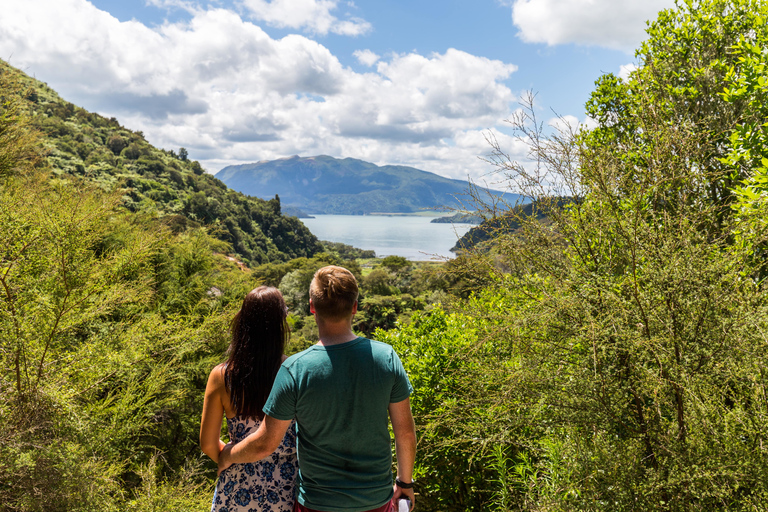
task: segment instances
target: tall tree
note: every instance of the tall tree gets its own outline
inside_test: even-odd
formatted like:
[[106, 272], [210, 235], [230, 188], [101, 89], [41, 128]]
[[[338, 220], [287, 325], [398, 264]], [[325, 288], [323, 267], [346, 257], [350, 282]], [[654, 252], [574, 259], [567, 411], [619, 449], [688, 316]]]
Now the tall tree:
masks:
[[646, 150], [654, 134], [639, 129], [636, 122], [641, 109], [655, 109], [668, 125], [689, 129], [698, 136], [701, 148], [692, 164], [699, 169], [705, 181], [695, 185], [702, 188], [701, 196], [719, 208], [714, 228], [718, 229], [730, 214], [734, 186], [749, 174], [745, 168], [735, 168], [725, 160], [730, 151], [730, 134], [738, 126], [753, 122], [759, 116], [745, 100], [736, 96], [723, 97], [728, 74], [740, 66], [742, 56], [735, 46], [744, 41], [765, 41], [768, 31], [768, 4], [761, 0], [677, 0], [675, 9], [664, 10], [649, 25], [647, 39], [636, 52], [640, 67], [625, 82], [610, 74], [601, 77], [587, 105], [588, 113], [598, 121], [598, 127], [584, 137], [587, 148], [603, 149], [607, 147], [636, 165], [645, 165]]

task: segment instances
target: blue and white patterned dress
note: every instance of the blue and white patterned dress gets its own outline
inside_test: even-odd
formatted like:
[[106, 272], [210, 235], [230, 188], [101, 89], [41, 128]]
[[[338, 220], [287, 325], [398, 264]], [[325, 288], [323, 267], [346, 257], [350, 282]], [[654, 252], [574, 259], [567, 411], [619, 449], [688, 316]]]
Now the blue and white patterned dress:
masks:
[[[291, 423], [278, 449], [270, 456], [258, 462], [233, 465], [221, 473], [217, 483], [210, 512], [292, 512], [296, 495], [295, 482], [298, 471], [298, 464], [296, 454], [296, 436], [295, 423]], [[230, 442], [238, 442], [257, 429], [261, 423], [259, 419], [234, 417], [226, 420]]]

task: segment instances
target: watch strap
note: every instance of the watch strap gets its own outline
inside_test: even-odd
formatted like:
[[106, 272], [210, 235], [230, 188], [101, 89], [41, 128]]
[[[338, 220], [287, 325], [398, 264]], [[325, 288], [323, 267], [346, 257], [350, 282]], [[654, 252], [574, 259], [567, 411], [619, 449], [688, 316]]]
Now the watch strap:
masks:
[[414, 482], [406, 483], [402, 481], [398, 478], [396, 478], [395, 482], [397, 486], [403, 489], [409, 489], [413, 488], [414, 484]]

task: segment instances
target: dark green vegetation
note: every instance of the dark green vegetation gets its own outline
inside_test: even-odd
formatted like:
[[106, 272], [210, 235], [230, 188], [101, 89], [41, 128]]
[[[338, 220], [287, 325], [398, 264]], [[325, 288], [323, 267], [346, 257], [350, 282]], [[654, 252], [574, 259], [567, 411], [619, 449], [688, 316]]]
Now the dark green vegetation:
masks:
[[752, 0], [702, 0], [660, 14], [638, 54], [642, 67], [625, 83], [610, 75], [601, 78], [587, 106], [599, 125], [590, 132], [541, 134], [531, 109], [512, 121], [540, 168], [523, 167], [494, 146], [496, 165], [534, 204], [499, 215], [493, 203], [484, 215], [497, 226], [477, 248], [443, 265], [416, 265], [396, 257], [373, 261], [351, 247], [326, 243], [323, 252], [271, 261], [248, 271], [221, 254], [225, 244], [201, 227], [172, 227], [152, 210], [126, 210], [121, 192], [108, 192], [90, 181], [57, 174], [37, 150], [49, 142], [36, 140], [26, 101], [17, 100], [18, 75], [1, 74], [3, 99], [0, 121], [0, 391], [0, 508], [11, 511], [202, 510], [209, 503], [214, 471], [196, 444], [206, 373], [223, 358], [228, 323], [243, 294], [260, 282], [279, 286], [291, 305], [292, 353], [317, 339], [306, 305], [308, 281], [316, 268], [331, 262], [348, 266], [361, 279], [361, 309], [354, 326], [396, 347], [416, 388], [412, 401], [419, 437], [416, 477], [420, 511], [695, 511], [768, 510], [768, 299], [765, 280], [768, 256], [768, 54], [768, 5]]
[[[284, 204], [297, 207], [311, 214], [366, 214], [378, 212], [393, 213], [414, 212], [425, 209], [437, 209], [443, 207], [462, 207], [464, 203], [472, 201], [467, 194], [468, 182], [446, 178], [410, 167], [386, 165], [382, 166], [350, 158], [338, 159], [327, 156], [305, 157], [294, 156], [290, 158], [226, 167], [215, 175], [233, 189], [258, 197], [271, 197], [278, 194]], [[478, 189], [479, 193], [492, 196], [501, 196], [500, 192]]]
[[341, 265], [351, 270], [356, 276], [360, 285], [359, 309], [354, 321], [354, 329], [363, 335], [370, 336], [378, 329], [390, 329], [407, 322], [414, 312], [431, 309], [433, 305], [447, 298], [445, 291], [458, 279], [452, 274], [453, 266], [422, 262], [414, 263], [398, 256], [388, 256], [380, 260], [370, 259], [369, 251], [361, 251], [342, 244], [328, 244], [326, 252], [311, 258], [298, 258], [285, 263], [268, 264], [262, 265], [253, 270], [253, 279], [258, 282], [277, 287], [281, 290], [291, 311], [289, 318], [296, 349], [308, 346], [319, 339], [313, 316], [309, 314], [308, 289], [315, 271], [323, 266], [331, 264]]
[[116, 119], [106, 119], [65, 101], [44, 84], [28, 77], [0, 61], [0, 72], [14, 75], [19, 84], [17, 91], [36, 128], [42, 131], [45, 156], [55, 175], [65, 178], [78, 177], [109, 191], [120, 191], [122, 205], [132, 211], [159, 215], [173, 231], [182, 231], [188, 227], [209, 226], [213, 236], [227, 243], [229, 251], [250, 265], [313, 255], [321, 250], [319, 242], [297, 218], [282, 216], [280, 201], [276, 198], [265, 200], [249, 197], [232, 190], [211, 175], [204, 172], [198, 162], [189, 160], [187, 152], [183, 147], [177, 152], [156, 149], [146, 142], [141, 132], [134, 132], [121, 126]]

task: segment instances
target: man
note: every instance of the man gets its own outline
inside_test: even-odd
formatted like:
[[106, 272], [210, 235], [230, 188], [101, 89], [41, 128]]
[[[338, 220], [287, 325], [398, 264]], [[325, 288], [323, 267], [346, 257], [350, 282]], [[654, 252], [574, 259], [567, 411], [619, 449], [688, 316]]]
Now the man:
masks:
[[[220, 471], [235, 463], [252, 462], [266, 457], [277, 448], [292, 420], [297, 421], [297, 445], [299, 465], [297, 512], [391, 512], [400, 497], [410, 499], [412, 508], [416, 499], [411, 485], [416, 446], [415, 428], [409, 400], [412, 389], [398, 356], [389, 345], [355, 336], [352, 330], [352, 319], [357, 310], [358, 286], [353, 274], [343, 267], [329, 266], [316, 271], [310, 287], [310, 312], [315, 316], [320, 340], [316, 345], [287, 359], [281, 366], [264, 409], [265, 417], [258, 430], [239, 443], [226, 445], [219, 457]], [[392, 422], [397, 459], [397, 482], [392, 486], [390, 443], [387, 414]]]

